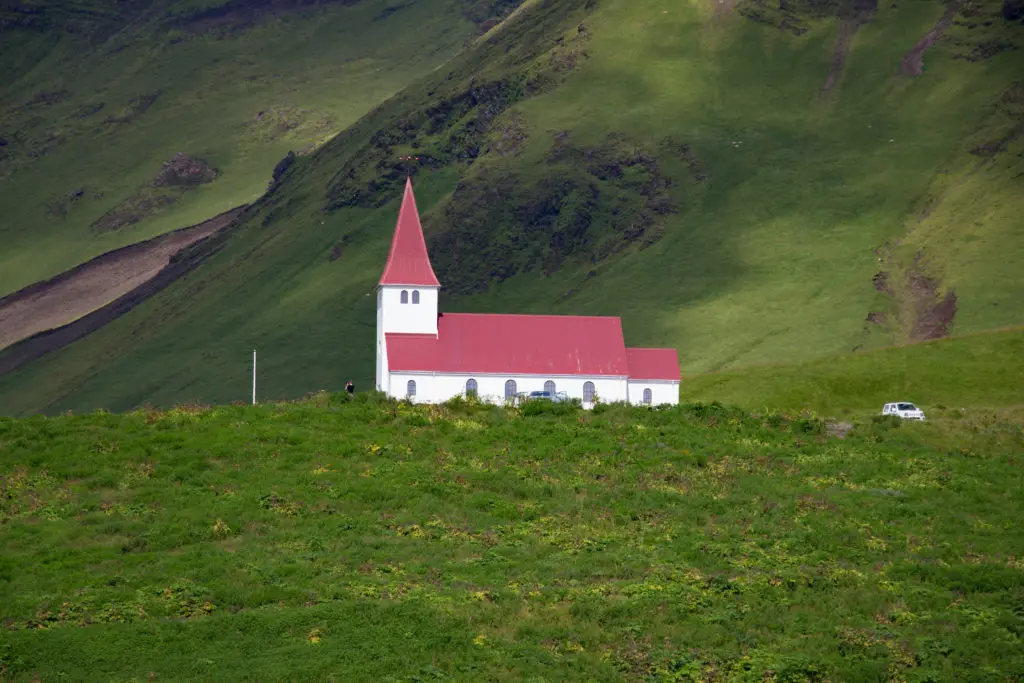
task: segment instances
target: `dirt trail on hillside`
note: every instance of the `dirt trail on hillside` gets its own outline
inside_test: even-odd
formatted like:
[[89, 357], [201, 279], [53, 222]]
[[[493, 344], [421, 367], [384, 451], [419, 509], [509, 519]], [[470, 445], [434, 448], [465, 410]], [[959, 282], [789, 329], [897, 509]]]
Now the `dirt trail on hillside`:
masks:
[[194, 226], [185, 228], [139, 243], [106, 253], [48, 280], [31, 285], [0, 300], [0, 350], [38, 333], [66, 325], [116, 300], [152, 279], [169, 264], [172, 257], [187, 247], [228, 225], [246, 207], [238, 207]]
[[955, 17], [967, 0], [949, 0], [946, 10], [943, 15], [936, 23], [934, 27], [926, 33], [904, 57], [900, 66], [901, 73], [905, 75], [921, 75], [923, 71], [923, 58], [926, 51], [935, 44], [938, 40], [952, 24]]
[[840, 19], [837, 35], [828, 75], [822, 90], [823, 95], [828, 94], [844, 71], [849, 52], [856, 34], [863, 25], [873, 20], [877, 9], [878, 0], [855, 0], [849, 16]]
[[141, 303], [158, 293], [217, 253], [225, 242], [224, 238], [234, 219], [248, 207], [237, 208], [208, 220], [201, 225], [208, 225], [215, 221], [222, 229], [213, 229], [205, 236], [193, 241], [190, 247], [182, 247], [175, 258], [170, 259], [153, 277], [108, 303], [71, 322], [50, 330], [39, 332], [12, 345], [0, 352], [0, 377], [26, 364], [67, 346], [99, 329], [128, 312]]

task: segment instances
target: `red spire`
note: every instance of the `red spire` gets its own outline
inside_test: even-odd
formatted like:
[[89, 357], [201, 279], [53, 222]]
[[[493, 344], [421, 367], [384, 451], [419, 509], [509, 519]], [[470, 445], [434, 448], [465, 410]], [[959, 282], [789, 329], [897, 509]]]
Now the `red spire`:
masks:
[[412, 187], [411, 178], [408, 178], [402, 203], [388, 258], [379, 285], [399, 285], [440, 286], [430, 263], [422, 231]]

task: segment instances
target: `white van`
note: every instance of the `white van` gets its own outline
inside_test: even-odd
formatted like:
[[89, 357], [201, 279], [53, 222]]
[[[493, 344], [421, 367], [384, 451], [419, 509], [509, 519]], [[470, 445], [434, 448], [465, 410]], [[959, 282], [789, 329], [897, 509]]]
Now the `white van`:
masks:
[[894, 415], [904, 419], [918, 420], [923, 421], [926, 419], [924, 413], [912, 403], [905, 402], [886, 403], [881, 414], [886, 415]]

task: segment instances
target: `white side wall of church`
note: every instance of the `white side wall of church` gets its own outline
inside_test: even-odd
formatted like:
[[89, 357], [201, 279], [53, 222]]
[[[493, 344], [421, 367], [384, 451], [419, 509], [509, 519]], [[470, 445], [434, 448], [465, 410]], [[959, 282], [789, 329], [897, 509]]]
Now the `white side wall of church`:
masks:
[[644, 394], [645, 389], [651, 389], [651, 400], [650, 405], [655, 406], [665, 404], [675, 405], [679, 403], [679, 390], [680, 382], [661, 380], [634, 380], [630, 379], [628, 383], [629, 403], [636, 405], [645, 405]]
[[[398, 333], [437, 334], [438, 288], [434, 287], [400, 286], [387, 285], [379, 287], [378, 304], [380, 313], [378, 333]], [[404, 292], [406, 303], [402, 303]]]
[[390, 385], [390, 376], [388, 362], [386, 342], [384, 335], [378, 332], [378, 356], [377, 361], [379, 371], [377, 389], [388, 394], [388, 388]]
[[506, 381], [513, 379], [516, 383], [516, 393], [521, 394], [544, 390], [546, 381], [554, 381], [556, 392], [564, 392], [571, 398], [583, 399], [585, 382], [593, 382], [596, 395], [601, 402], [627, 401], [627, 382], [625, 378], [590, 376], [493, 375], [485, 374], [474, 375], [439, 373], [412, 373], [394, 372], [389, 374], [388, 394], [399, 399], [406, 399], [409, 380], [416, 382], [416, 395], [413, 401], [417, 403], [441, 403], [456, 396], [465, 396], [468, 379], [475, 379], [477, 384], [477, 394], [481, 399], [499, 404], [504, 401]]

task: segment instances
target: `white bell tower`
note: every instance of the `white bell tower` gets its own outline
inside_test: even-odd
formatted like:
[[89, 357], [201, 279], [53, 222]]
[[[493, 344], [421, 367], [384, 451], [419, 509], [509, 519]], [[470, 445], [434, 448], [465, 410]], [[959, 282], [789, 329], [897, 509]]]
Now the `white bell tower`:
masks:
[[407, 183], [388, 258], [377, 291], [377, 338], [376, 389], [389, 392], [386, 334], [398, 334], [437, 335], [438, 301], [440, 286], [429, 260], [410, 178]]

